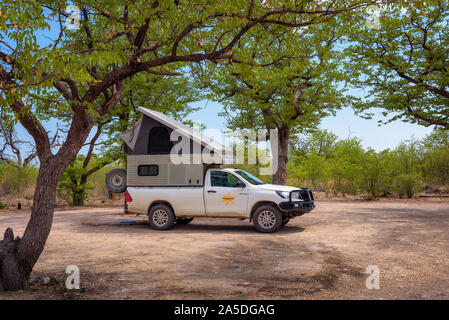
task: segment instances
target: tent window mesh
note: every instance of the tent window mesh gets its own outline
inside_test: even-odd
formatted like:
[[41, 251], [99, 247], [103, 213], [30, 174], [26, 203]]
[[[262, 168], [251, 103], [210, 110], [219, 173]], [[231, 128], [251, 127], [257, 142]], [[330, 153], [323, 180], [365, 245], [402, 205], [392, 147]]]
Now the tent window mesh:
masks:
[[148, 154], [169, 154], [174, 144], [170, 140], [170, 136], [167, 127], [155, 127], [150, 130], [149, 135]]

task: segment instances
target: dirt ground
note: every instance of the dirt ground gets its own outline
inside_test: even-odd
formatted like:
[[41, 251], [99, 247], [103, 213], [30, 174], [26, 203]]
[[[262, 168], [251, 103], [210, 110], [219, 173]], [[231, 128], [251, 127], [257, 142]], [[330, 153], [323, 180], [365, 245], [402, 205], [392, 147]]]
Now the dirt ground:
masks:
[[[1, 293], [0, 299], [230, 299], [449, 299], [449, 200], [384, 200], [379, 201], [319, 201], [314, 211], [291, 221], [276, 234], [263, 234], [255, 232], [249, 222], [232, 219], [195, 219], [190, 225], [178, 226], [169, 231], [156, 231], [149, 228], [144, 217], [126, 216], [135, 223], [102, 224], [123, 214], [121, 208], [96, 208], [56, 211], [53, 227], [45, 249], [32, 274], [30, 288], [17, 293]], [[0, 230], [13, 226], [15, 234], [22, 234], [29, 216], [27, 212], [12, 212], [0, 215]], [[81, 290], [65, 290], [64, 272], [69, 264], [78, 266], [81, 273]], [[380, 289], [366, 289], [366, 267], [376, 265], [380, 271]], [[49, 284], [43, 285], [39, 279], [52, 278]]]

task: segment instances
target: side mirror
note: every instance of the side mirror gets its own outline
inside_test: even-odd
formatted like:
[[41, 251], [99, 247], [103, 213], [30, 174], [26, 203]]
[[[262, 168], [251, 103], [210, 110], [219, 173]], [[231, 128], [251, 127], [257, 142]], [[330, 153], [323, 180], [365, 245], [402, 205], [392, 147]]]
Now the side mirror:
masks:
[[240, 182], [237, 183], [236, 187], [243, 188], [247, 187], [246, 186], [246, 184], [240, 181]]

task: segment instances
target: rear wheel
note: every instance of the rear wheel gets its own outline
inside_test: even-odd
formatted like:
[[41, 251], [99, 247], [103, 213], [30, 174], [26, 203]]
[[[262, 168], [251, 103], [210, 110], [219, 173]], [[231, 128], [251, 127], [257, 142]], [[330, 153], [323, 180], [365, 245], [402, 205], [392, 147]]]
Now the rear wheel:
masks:
[[254, 226], [257, 231], [265, 233], [272, 233], [278, 231], [281, 226], [282, 222], [282, 215], [279, 210], [274, 207], [270, 205], [261, 205], [256, 211], [254, 215], [253, 220]]
[[191, 222], [194, 218], [193, 217], [191, 218], [176, 218], [175, 222], [178, 224], [185, 225]]
[[175, 216], [173, 210], [168, 206], [164, 204], [160, 204], [153, 206], [150, 210], [148, 217], [149, 217], [149, 223], [152, 228], [158, 230], [167, 230], [173, 227], [175, 220]]

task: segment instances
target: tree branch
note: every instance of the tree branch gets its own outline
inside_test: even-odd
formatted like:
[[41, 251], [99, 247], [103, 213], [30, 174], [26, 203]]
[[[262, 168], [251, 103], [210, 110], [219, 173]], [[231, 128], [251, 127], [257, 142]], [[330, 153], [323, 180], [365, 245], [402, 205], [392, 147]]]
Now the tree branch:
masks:
[[50, 144], [47, 132], [46, 131], [40, 122], [32, 112], [26, 108], [21, 101], [15, 101], [11, 106], [12, 109], [21, 123], [27, 131], [33, 138], [36, 146], [37, 154], [41, 162], [45, 161], [51, 154]]

